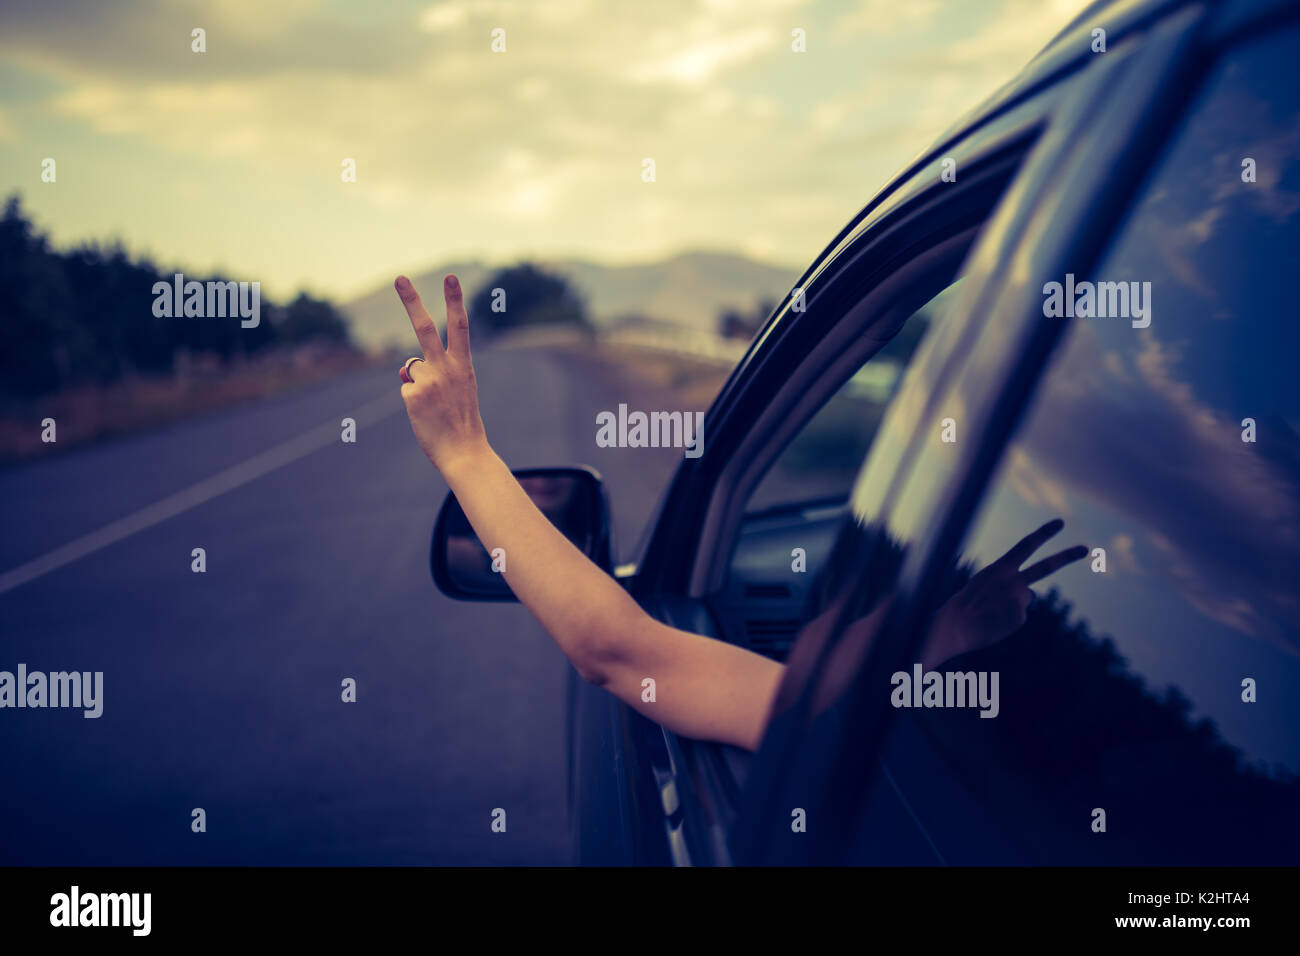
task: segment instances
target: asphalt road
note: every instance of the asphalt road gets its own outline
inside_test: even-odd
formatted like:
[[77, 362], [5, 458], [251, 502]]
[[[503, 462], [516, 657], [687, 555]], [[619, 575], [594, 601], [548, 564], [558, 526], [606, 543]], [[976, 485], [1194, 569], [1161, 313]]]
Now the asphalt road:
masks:
[[[293, 394], [0, 472], [0, 575], [27, 566], [34, 576], [0, 593], [0, 669], [104, 671], [103, 716], [85, 720], [80, 710], [0, 709], [0, 864], [557, 864], [570, 860], [565, 786], [564, 693], [568, 663], [520, 606], [456, 603], [437, 593], [426, 570], [431, 527], [447, 488], [416, 446], [402, 409], [395, 370], [369, 371]], [[672, 450], [599, 450], [594, 443], [596, 412], [638, 397], [580, 372], [549, 352], [481, 349], [476, 356], [483, 416], [495, 448], [515, 467], [586, 462], [602, 470], [611, 493], [619, 551], [626, 557], [674, 466]], [[346, 445], [334, 434], [347, 416], [358, 418], [358, 442]], [[84, 556], [65, 548], [108, 526]], [[191, 572], [191, 550], [205, 548], [207, 573]], [[357, 703], [341, 701], [341, 681], [357, 680]], [[206, 810], [206, 833], [191, 832], [192, 809]], [[491, 832], [493, 809], [506, 810], [506, 833]], [[135, 525], [113, 524], [145, 510]]]

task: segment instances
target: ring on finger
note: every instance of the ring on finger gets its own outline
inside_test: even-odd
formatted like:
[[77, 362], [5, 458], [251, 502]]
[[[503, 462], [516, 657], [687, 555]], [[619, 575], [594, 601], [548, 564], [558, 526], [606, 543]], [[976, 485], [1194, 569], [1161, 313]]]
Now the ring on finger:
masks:
[[424, 362], [424, 358], [416, 356], [409, 359], [402, 368], [400, 374], [404, 382], [413, 383], [413, 376], [411, 372], [411, 368], [414, 363], [420, 362]]

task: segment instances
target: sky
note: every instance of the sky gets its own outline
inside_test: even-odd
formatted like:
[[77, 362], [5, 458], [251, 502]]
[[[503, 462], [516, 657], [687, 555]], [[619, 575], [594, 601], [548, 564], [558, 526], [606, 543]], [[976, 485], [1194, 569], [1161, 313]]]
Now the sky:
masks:
[[[454, 260], [583, 257], [609, 263], [637, 262], [694, 249], [736, 252], [792, 268], [805, 266], [886, 180], [957, 119], [1011, 78], [1086, 3], [1078, 0], [440, 0], [359, 3], [352, 0], [5, 0], [0, 6], [0, 194], [19, 193], [29, 214], [57, 245], [115, 239], [163, 264], [260, 282], [270, 296], [304, 289], [346, 300], [394, 277]], [[41, 182], [45, 158], [56, 160], [56, 182]], [[192, 52], [194, 28], [205, 30], [206, 53]], [[343, 161], [355, 161], [356, 182], [343, 182]], [[804, 30], [806, 53], [792, 50], [794, 30]], [[493, 30], [504, 30], [504, 52], [493, 52]], [[644, 180], [645, 159], [654, 160], [654, 182]]]

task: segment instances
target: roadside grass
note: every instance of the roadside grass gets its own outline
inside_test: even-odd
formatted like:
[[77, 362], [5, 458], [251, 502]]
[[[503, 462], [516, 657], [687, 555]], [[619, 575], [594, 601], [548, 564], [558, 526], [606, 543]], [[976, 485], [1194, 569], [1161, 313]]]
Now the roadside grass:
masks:
[[[110, 384], [79, 386], [31, 400], [10, 399], [0, 406], [0, 463], [12, 463], [53, 454], [97, 440], [131, 433], [302, 388], [379, 362], [377, 357], [334, 346], [306, 345], [291, 349], [280, 349], [224, 364], [211, 356], [179, 360], [175, 374], [167, 377], [129, 377]], [[57, 442], [43, 442], [43, 419], [55, 419]]]
[[572, 342], [561, 349], [583, 362], [597, 367], [616, 380], [630, 382], [663, 396], [660, 407], [703, 411], [707, 409], [732, 371], [733, 366], [706, 359], [696, 359], [680, 354], [596, 342], [592, 344]]

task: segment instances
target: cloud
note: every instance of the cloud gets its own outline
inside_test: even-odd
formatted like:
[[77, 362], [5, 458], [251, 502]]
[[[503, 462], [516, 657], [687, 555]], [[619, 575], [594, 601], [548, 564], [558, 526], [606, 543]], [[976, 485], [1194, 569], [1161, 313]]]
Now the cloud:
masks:
[[443, 2], [430, 7], [419, 17], [419, 27], [427, 32], [434, 33], [459, 27], [469, 19], [470, 7], [469, 3]]
[[649, 83], [666, 81], [695, 86], [704, 84], [724, 67], [752, 59], [758, 52], [771, 49], [775, 42], [775, 32], [771, 27], [756, 26], [736, 34], [700, 40], [680, 49], [668, 44], [668, 52], [633, 67], [628, 75], [636, 83]]
[[905, 3], [894, 0], [861, 0], [835, 21], [835, 37], [840, 40], [859, 37], [864, 34], [889, 35], [930, 26], [943, 10], [943, 4], [938, 0], [911, 0]]
[[[340, 204], [338, 169], [344, 156], [357, 160], [358, 180], [346, 193], [349, 216], [367, 207], [391, 234], [368, 253], [417, 248], [442, 258], [473, 251], [502, 257], [552, 244], [597, 255], [636, 258], [693, 246], [762, 248], [787, 261], [809, 260], [887, 179], [971, 104], [1011, 75], [1015, 56], [1025, 59], [1061, 24], [1030, 12], [1020, 0], [990, 5], [922, 0], [918, 3], [813, 3], [806, 0], [674, 0], [613, 6], [588, 0], [459, 0], [357, 7], [302, 0], [262, 7], [257, 1], [72, 0], [57, 7], [36, 0], [12, 0], [0, 7], [0, 58], [47, 90], [20, 108], [0, 93], [9, 133], [43, 138], [48, 128], [85, 130], [100, 159], [128, 152], [155, 167], [154, 183], [182, 194], [214, 159], [246, 187], [245, 201], [279, 220], [295, 218], [305, 195], [321, 210]], [[964, 47], [979, 68], [954, 68], [938, 52], [1011, 17], [1015, 33], [990, 53]], [[172, 227], [143, 218], [123, 224], [147, 241]], [[432, 210], [439, 218], [435, 248], [415, 229]], [[808, 53], [790, 50], [790, 31], [797, 26], [809, 31]], [[639, 163], [647, 156], [657, 161], [658, 182], [642, 183]], [[208, 53], [190, 52], [190, 29], [206, 29]], [[490, 30], [507, 30], [507, 53], [492, 53]], [[342, 281], [336, 268], [321, 268], [323, 287]], [[150, 196], [129, 205], [157, 218]], [[855, 32], [851, 41], [837, 33], [837, 23]], [[234, 266], [224, 249], [208, 252]], [[202, 238], [187, 256], [203, 256]], [[527, 154], [528, 165], [506, 161]]]
[[[1240, 427], [1204, 401], [1188, 378], [1180, 377], [1181, 356], [1175, 348], [1158, 340], [1149, 328], [1137, 333], [1136, 379], [1117, 379], [1101, 356], [1097, 333], [1087, 323], [1076, 323], [1068, 346], [1070, 375], [1049, 376], [1035, 413], [1033, 430], [1016, 449], [1040, 474], [1039, 485], [1055, 482], [1121, 516], [1131, 530], [1123, 535], [1145, 543], [1163, 559], [1144, 568], [1172, 585], [1192, 607], [1226, 627], [1272, 642], [1299, 656], [1300, 604], [1293, 592], [1294, 569], [1300, 565], [1300, 489], [1284, 460], [1274, 461], [1240, 440]], [[1287, 448], [1300, 461], [1300, 436], [1292, 434]], [[1286, 435], [1275, 433], [1274, 442], [1286, 442]]]
[[1134, 540], [1129, 534], [1118, 533], [1111, 540], [1108, 551], [1112, 564], [1117, 570], [1121, 570], [1129, 574], [1138, 574], [1142, 572], [1135, 555]]

